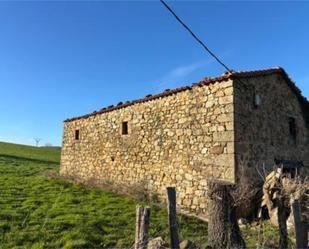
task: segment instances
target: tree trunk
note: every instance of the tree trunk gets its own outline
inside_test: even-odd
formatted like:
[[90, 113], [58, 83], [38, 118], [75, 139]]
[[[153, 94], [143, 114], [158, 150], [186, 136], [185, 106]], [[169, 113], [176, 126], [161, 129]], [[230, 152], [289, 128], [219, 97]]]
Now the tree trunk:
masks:
[[236, 212], [231, 195], [231, 190], [234, 185], [231, 183], [215, 180], [208, 181], [209, 209], [210, 210], [208, 228], [208, 247], [215, 249], [219, 249], [246, 248], [245, 243], [241, 236], [239, 228], [236, 217]]

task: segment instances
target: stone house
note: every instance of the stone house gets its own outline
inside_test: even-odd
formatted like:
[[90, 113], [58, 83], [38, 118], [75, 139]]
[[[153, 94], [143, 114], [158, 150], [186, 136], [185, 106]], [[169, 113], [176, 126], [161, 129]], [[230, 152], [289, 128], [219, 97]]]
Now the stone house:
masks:
[[258, 171], [264, 167], [268, 170], [279, 163], [292, 172], [301, 171], [307, 175], [309, 162], [309, 103], [281, 67], [262, 70], [226, 73], [214, 78], [206, 78], [192, 85], [165, 91], [156, 95], [150, 95], [136, 101], [120, 103], [86, 115], [65, 120], [60, 173], [64, 176], [88, 183], [92, 181], [111, 184], [116, 187], [129, 189], [138, 186], [161, 201], [165, 200], [165, 187], [174, 185], [177, 190], [177, 204], [179, 209], [207, 217], [207, 179], [214, 178], [235, 182], [253, 182], [258, 177]]

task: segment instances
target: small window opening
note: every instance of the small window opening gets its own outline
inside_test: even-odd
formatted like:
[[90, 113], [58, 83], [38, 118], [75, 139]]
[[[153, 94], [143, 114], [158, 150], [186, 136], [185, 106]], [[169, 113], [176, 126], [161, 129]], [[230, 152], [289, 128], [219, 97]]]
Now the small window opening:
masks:
[[254, 107], [257, 108], [261, 105], [261, 96], [259, 94], [255, 94], [254, 97]]
[[304, 165], [302, 161], [298, 161], [282, 160], [275, 159], [275, 164], [277, 167], [277, 169], [281, 169], [283, 174], [286, 176], [288, 176], [291, 178], [296, 178], [299, 173], [302, 167], [303, 169]]
[[79, 140], [80, 134], [79, 130], [75, 130], [75, 140]]
[[292, 117], [289, 117], [289, 137], [291, 141], [295, 144], [296, 142], [297, 134], [296, 119]]
[[128, 133], [128, 122], [122, 122], [122, 135], [127, 135]]

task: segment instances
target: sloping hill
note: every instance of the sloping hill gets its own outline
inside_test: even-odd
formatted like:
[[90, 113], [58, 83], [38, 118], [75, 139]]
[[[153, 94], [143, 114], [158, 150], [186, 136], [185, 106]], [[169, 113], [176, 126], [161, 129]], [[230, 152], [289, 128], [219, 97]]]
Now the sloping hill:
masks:
[[[14, 144], [0, 143], [0, 248], [115, 248], [130, 248], [134, 242], [135, 230], [135, 208], [137, 204], [142, 203], [131, 198], [92, 188], [84, 187], [58, 177], [54, 178], [48, 177], [46, 171], [58, 172], [59, 166], [60, 150], [52, 148], [39, 148]], [[181, 230], [181, 235], [195, 241], [200, 244], [204, 242], [208, 224], [197, 219], [179, 216], [179, 223]], [[155, 206], [151, 205], [151, 236], [164, 236], [168, 241], [168, 231], [166, 211]]]
[[3, 156], [17, 157], [22, 158], [29, 159], [33, 159], [52, 162], [57, 163], [60, 161], [60, 148], [35, 147], [26, 145], [15, 144], [11, 143], [0, 142], [0, 155]]

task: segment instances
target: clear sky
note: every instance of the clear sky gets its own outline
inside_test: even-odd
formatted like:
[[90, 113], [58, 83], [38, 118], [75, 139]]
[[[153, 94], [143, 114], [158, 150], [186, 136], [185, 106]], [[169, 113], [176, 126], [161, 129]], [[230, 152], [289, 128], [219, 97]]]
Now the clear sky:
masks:
[[[205, 53], [202, 49], [163, 7], [159, 1], [115, 2], [92, 2], [88, 1], [76, 2], [71, 1], [65, 2], [56, 1], [52, 2], [4, 2], [0, 1], [0, 141], [34, 144], [34, 137], [42, 138], [41, 144], [50, 143], [61, 146], [63, 119], [95, 111], [105, 106], [159, 92], [165, 89], [189, 84], [208, 76], [217, 76], [225, 70]], [[282, 66], [296, 82], [305, 96], [309, 97], [309, 2], [244, 2], [170, 1], [169, 4], [227, 65], [236, 70], [246, 70]]]

